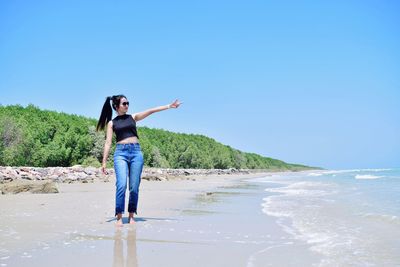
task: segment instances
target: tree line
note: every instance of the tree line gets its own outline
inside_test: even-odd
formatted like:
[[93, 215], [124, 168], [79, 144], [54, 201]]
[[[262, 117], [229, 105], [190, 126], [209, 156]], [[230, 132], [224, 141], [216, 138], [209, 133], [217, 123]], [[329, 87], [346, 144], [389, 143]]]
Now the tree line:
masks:
[[[105, 132], [96, 132], [95, 128], [97, 120], [81, 116], [46, 110], [42, 110], [33, 105], [26, 106], [16, 105], [0, 106], [0, 166], [29, 166], [44, 167], [61, 166], [66, 167], [76, 165], [100, 167], [102, 158], [105, 139]], [[145, 127], [138, 127], [139, 140], [144, 154], [145, 166], [167, 168], [181, 168], [224, 169], [228, 168], [247, 169], [296, 170], [311, 169], [311, 167], [297, 164], [289, 164], [279, 160], [261, 156], [254, 153], [246, 153], [220, 143], [204, 135], [177, 133], [164, 130]], [[107, 165], [110, 169], [113, 165], [113, 157], [110, 156]], [[114, 151], [116, 142], [114, 134], [111, 152]]]

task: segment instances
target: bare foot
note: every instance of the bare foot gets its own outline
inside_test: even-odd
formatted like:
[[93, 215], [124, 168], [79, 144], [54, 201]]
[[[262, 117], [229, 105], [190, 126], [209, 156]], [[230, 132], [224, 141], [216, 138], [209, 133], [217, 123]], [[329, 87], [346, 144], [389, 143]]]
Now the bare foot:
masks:
[[123, 226], [122, 215], [123, 214], [117, 214], [117, 220], [115, 225], [119, 227], [122, 227]]
[[135, 222], [134, 218], [133, 213], [131, 213], [130, 212], [129, 217], [128, 221], [129, 219], [129, 224], [131, 224], [131, 225], [135, 224]]

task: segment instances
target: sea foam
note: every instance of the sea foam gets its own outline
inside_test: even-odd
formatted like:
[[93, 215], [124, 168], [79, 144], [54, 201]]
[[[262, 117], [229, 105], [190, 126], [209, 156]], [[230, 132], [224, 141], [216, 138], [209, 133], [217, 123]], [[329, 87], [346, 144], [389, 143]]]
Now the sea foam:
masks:
[[384, 176], [368, 175], [368, 174], [366, 175], [355, 175], [355, 179], [376, 179], [383, 178]]

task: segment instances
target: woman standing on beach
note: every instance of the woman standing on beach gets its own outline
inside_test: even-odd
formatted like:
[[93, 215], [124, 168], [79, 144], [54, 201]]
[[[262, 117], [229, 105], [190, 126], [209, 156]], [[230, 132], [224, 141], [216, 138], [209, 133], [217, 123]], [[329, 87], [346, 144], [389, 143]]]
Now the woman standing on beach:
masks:
[[[129, 223], [134, 225], [134, 213], [137, 213], [138, 196], [142, 170], [144, 161], [143, 156], [138, 139], [139, 139], [136, 126], [136, 122], [144, 119], [148, 116], [154, 113], [172, 108], [178, 108], [181, 103], [177, 100], [170, 104], [153, 108], [133, 114], [127, 114], [129, 106], [129, 102], [124, 95], [114, 95], [107, 98], [103, 106], [102, 111], [97, 126], [97, 131], [102, 130], [107, 126], [102, 165], [102, 172], [107, 175], [106, 166], [108, 156], [112, 142], [113, 131], [115, 132], [117, 144], [114, 154], [114, 168], [116, 176], [116, 196], [115, 215], [117, 218], [116, 226], [122, 226], [122, 215], [125, 209], [125, 195], [127, 184], [129, 178], [129, 202], [128, 206], [129, 218]], [[119, 114], [115, 118], [111, 120], [112, 116], [112, 108]]]

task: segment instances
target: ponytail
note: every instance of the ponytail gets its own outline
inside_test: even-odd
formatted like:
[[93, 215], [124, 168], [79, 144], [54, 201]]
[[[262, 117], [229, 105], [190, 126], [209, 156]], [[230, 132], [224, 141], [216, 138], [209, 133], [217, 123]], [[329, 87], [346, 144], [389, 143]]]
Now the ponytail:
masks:
[[112, 108], [110, 102], [112, 99], [112, 97], [108, 96], [110, 97], [107, 97], [102, 109], [101, 114], [99, 120], [97, 124], [96, 131], [103, 130], [112, 117]]
[[[119, 107], [121, 99], [127, 97], [123, 95], [113, 95], [115, 96], [111, 96], [107, 97], [102, 109], [102, 110], [96, 129], [97, 131], [102, 130], [104, 130], [105, 127], [110, 120], [111, 122], [112, 114], [112, 110], [113, 108], [116, 112], [117, 111], [117, 107]], [[110, 101], [112, 101], [112, 105], [111, 107]]]

